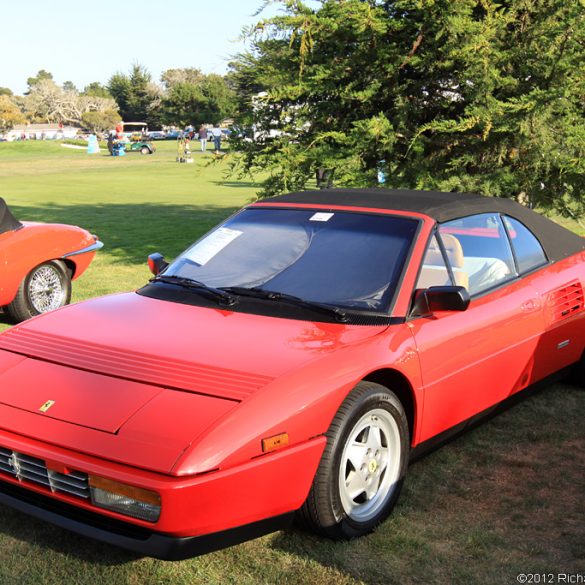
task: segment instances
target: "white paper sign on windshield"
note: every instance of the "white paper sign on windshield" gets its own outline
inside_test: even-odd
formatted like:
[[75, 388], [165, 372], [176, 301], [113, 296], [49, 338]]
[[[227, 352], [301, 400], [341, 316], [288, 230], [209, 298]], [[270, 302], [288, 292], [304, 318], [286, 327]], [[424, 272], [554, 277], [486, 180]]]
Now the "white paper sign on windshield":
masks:
[[224, 227], [220, 227], [186, 253], [185, 257], [190, 260], [202, 266], [208, 262], [234, 240], [244, 232]]
[[310, 217], [310, 221], [319, 221], [324, 222], [328, 221], [333, 217], [334, 213], [321, 212], [317, 212]]

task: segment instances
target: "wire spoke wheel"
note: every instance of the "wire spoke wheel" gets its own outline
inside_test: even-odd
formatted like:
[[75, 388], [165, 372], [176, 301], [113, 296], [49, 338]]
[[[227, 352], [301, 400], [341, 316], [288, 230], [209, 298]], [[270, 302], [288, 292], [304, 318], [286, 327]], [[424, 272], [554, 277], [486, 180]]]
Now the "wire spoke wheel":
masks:
[[45, 264], [33, 270], [28, 281], [28, 294], [32, 307], [39, 313], [43, 313], [58, 308], [64, 304], [66, 292], [61, 273], [58, 268], [50, 264]]
[[49, 311], [62, 307], [70, 302], [71, 294], [71, 274], [63, 261], [57, 260], [51, 260], [39, 265], [31, 270], [21, 282], [13, 301], [4, 308], [13, 322], [19, 322]]

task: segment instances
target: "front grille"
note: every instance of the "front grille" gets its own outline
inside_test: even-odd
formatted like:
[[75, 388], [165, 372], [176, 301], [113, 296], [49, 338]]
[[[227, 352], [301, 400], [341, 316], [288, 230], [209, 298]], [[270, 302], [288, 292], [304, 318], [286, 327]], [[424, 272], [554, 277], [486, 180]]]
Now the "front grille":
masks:
[[20, 482], [30, 482], [41, 485], [55, 493], [63, 493], [85, 499], [89, 499], [88, 475], [79, 471], [72, 471], [66, 474], [55, 471], [47, 468], [46, 464], [43, 460], [2, 447], [0, 447], [0, 472], [16, 477]]

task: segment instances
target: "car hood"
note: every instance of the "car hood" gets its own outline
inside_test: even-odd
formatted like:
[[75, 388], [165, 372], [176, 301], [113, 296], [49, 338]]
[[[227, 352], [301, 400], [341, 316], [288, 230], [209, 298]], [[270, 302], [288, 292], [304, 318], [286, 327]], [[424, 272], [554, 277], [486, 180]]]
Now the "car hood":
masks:
[[112, 376], [233, 400], [242, 400], [285, 372], [319, 356], [379, 333], [382, 327], [352, 326], [277, 318], [187, 305], [148, 298], [132, 292], [92, 300], [49, 313], [12, 328], [0, 336], [0, 348], [43, 360]]
[[308, 322], [247, 314], [178, 304], [128, 293], [92, 300], [49, 313], [12, 328], [0, 335], [0, 427], [95, 455], [159, 471], [169, 472], [180, 455], [207, 429], [249, 397], [278, 377], [323, 355], [381, 332], [382, 328]]

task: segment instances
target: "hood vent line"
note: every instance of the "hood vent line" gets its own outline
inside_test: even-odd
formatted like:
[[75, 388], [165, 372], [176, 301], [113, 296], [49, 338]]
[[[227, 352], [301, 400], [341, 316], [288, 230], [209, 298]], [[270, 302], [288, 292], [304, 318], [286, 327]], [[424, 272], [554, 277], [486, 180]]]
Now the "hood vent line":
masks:
[[169, 389], [184, 391], [240, 402], [273, 380], [271, 377], [195, 363], [109, 347], [68, 338], [35, 332], [18, 325], [0, 335], [0, 348], [18, 354], [48, 362], [126, 380], [145, 383]]

